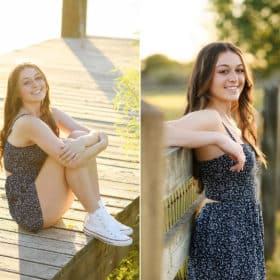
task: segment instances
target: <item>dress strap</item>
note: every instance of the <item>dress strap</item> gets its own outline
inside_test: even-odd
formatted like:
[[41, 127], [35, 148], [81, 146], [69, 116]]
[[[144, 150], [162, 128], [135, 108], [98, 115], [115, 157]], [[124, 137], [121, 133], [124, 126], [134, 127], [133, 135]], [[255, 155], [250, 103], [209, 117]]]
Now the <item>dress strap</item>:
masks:
[[8, 131], [7, 135], [11, 135], [10, 134], [12, 131], [12, 129], [16, 121], [20, 118], [25, 115], [29, 115], [31, 114], [23, 113], [25, 114], [18, 115], [13, 121]]
[[233, 135], [224, 123], [223, 121], [222, 123], [223, 125], [229, 135], [233, 141], [237, 142], [234, 136]]

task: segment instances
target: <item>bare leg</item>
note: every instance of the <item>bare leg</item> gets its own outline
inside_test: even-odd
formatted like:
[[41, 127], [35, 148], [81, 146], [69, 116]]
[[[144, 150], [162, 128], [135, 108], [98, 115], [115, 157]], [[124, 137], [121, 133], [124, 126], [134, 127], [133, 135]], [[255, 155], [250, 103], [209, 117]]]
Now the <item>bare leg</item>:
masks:
[[[66, 168], [61, 165], [52, 158], [48, 157], [35, 181], [37, 191], [41, 206], [44, 222], [43, 227], [46, 228], [56, 223], [70, 206], [74, 198], [73, 193], [76, 195], [88, 213], [85, 215], [84, 226], [84, 232], [107, 243], [117, 246], [127, 246], [131, 244], [133, 239], [125, 235], [124, 228], [127, 232], [127, 228], [130, 230], [129, 234], [132, 233], [131, 229], [123, 225], [118, 223], [107, 213], [106, 209], [97, 204], [100, 198], [97, 172], [96, 161], [95, 157], [88, 161], [87, 165], [77, 168]], [[74, 133], [69, 137], [80, 137], [79, 133]]]
[[96, 167], [96, 163], [94, 167], [93, 161], [89, 161], [92, 163], [92, 166], [88, 165], [74, 169], [68, 168], [65, 169], [65, 173], [66, 179], [72, 190], [76, 196], [82, 204], [84, 208], [87, 212], [94, 212], [98, 207], [98, 201], [100, 198], [99, 190], [98, 177], [96, 176], [92, 176], [90, 173], [94, 170], [97, 176]]
[[[88, 162], [90, 163], [83, 167], [74, 169], [66, 168], [61, 165], [52, 158], [48, 157], [41, 170], [35, 182], [38, 195], [42, 210], [44, 223], [43, 227], [48, 227], [56, 223], [59, 218], [68, 210], [74, 199], [73, 192], [80, 201], [87, 212], [94, 212], [98, 207], [98, 201], [100, 198], [96, 162], [95, 158]], [[73, 132], [70, 137], [75, 138], [84, 134], [86, 132]]]
[[[73, 169], [69, 168], [65, 168], [65, 173], [66, 179], [72, 190], [82, 204], [85, 210], [90, 213], [95, 211], [98, 207], [98, 202], [100, 199], [99, 185], [96, 161], [96, 159], [94, 156], [85, 166]], [[81, 131], [74, 131], [68, 136], [71, 138], [77, 138], [88, 133]]]

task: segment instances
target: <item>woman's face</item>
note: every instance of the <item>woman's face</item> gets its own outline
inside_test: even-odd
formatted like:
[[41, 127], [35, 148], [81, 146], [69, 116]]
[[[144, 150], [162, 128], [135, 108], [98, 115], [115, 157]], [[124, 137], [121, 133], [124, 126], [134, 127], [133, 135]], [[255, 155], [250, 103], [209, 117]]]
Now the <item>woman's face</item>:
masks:
[[210, 99], [223, 102], [229, 102], [238, 101], [240, 95], [244, 87], [245, 82], [245, 78], [244, 67], [242, 62], [239, 56], [233, 52], [229, 51], [220, 54], [217, 61], [216, 65], [214, 69], [214, 73], [211, 84], [210, 89]]
[[37, 103], [43, 101], [46, 95], [46, 83], [42, 75], [36, 69], [31, 67], [27, 67], [22, 70], [19, 76], [18, 85], [19, 94], [21, 98], [23, 103]]

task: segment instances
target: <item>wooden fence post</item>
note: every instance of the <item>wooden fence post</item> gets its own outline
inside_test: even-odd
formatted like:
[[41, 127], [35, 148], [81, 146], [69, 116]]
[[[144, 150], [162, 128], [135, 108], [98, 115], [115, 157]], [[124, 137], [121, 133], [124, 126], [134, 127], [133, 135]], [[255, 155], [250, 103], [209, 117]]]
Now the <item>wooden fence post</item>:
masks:
[[142, 101], [141, 112], [141, 176], [141, 279], [150, 280], [161, 280], [161, 267], [163, 240], [164, 231], [163, 228], [163, 187], [165, 175], [164, 167], [163, 136], [163, 115], [155, 108], [143, 102]]
[[277, 129], [276, 142], [276, 170], [275, 168], [276, 176], [276, 181], [277, 195], [277, 199], [276, 204], [277, 202], [277, 208], [280, 209], [280, 89], [279, 87], [275, 90], [277, 90], [277, 95], [278, 99], [277, 106], [277, 126], [276, 131]]
[[[271, 88], [265, 88], [264, 105], [263, 117], [264, 121], [264, 127], [262, 143], [262, 149], [267, 157], [268, 163], [268, 169], [263, 170], [261, 182], [262, 201], [264, 222], [265, 240], [265, 258], [270, 259], [273, 255], [275, 244], [275, 216], [277, 208], [277, 189], [279, 189], [279, 135], [280, 137], [279, 127], [280, 127], [278, 118], [280, 117], [279, 113], [279, 92], [277, 87], [273, 87]], [[278, 164], [278, 170], [276, 169]]]
[[86, 18], [87, 4], [87, 0], [63, 0], [62, 16], [62, 20], [61, 37], [65, 37], [80, 38], [85, 37], [86, 31]]

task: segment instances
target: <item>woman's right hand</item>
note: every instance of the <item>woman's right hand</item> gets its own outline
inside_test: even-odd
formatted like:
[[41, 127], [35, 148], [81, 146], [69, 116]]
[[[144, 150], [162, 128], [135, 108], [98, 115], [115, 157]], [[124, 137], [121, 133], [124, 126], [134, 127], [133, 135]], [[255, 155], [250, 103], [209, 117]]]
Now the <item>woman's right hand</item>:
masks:
[[246, 159], [243, 149], [241, 144], [234, 141], [227, 136], [224, 135], [223, 134], [218, 143], [218, 147], [231, 158], [237, 163], [230, 168], [231, 171], [238, 171], [238, 172], [243, 170]]
[[67, 162], [66, 167], [72, 168], [76, 168], [85, 165], [83, 164], [87, 164], [88, 160], [93, 156], [95, 156], [107, 148], [108, 144], [108, 137], [105, 133], [101, 132], [99, 134], [99, 141], [91, 146], [90, 148], [86, 149], [80, 153], [78, 153], [75, 157], [71, 159]]

